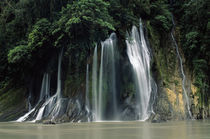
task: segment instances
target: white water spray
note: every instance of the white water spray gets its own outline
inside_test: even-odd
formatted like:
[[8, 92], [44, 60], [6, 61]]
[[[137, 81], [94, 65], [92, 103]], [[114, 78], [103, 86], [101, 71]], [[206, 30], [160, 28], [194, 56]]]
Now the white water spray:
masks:
[[[93, 101], [92, 106], [94, 114], [94, 121], [103, 121], [107, 119], [108, 116], [110, 120], [118, 120], [118, 110], [116, 94], [116, 72], [115, 68], [116, 60], [116, 37], [115, 33], [112, 33], [108, 39], [107, 39], [103, 42], [101, 42], [101, 51], [100, 64], [99, 77], [97, 71], [98, 68], [97, 63], [98, 65], [97, 58], [97, 47], [95, 47], [93, 59], [92, 83]], [[113, 107], [110, 107], [107, 112], [107, 109], [108, 105], [110, 105]]]
[[150, 54], [147, 46], [146, 41], [144, 36], [143, 27], [141, 20], [140, 21], [140, 33], [139, 35], [138, 29], [134, 26], [133, 26], [131, 34], [128, 37], [126, 41], [127, 47], [127, 52], [130, 62], [132, 66], [135, 83], [137, 94], [137, 102], [138, 106], [137, 107], [139, 115], [139, 120], [143, 120], [143, 121], [149, 118], [150, 114], [150, 109], [149, 111], [150, 105], [150, 100], [152, 88], [151, 87], [151, 83], [152, 79], [150, 75]]
[[[15, 121], [20, 122], [22, 122], [26, 120], [27, 120], [27, 119], [31, 113], [33, 113], [36, 109], [36, 108], [41, 101], [45, 101], [49, 98], [50, 94], [50, 75], [48, 73], [44, 73], [43, 77], [42, 82], [40, 93], [39, 101], [37, 102], [36, 106], [24, 115]], [[37, 116], [40, 117], [40, 116], [41, 115]]]
[[98, 72], [97, 71], [98, 63], [97, 58], [98, 60], [97, 51], [97, 45], [94, 50], [93, 60], [92, 73], [92, 103], [93, 117], [96, 121], [97, 117], [98, 109], [98, 102], [97, 91], [98, 93], [97, 89], [98, 91], [97, 85], [97, 81], [98, 75], [97, 77]]
[[45, 116], [49, 116], [50, 113], [53, 119], [55, 117], [60, 114], [59, 113], [62, 107], [62, 103], [61, 98], [62, 97], [61, 90], [61, 67], [63, 52], [63, 48], [59, 54], [58, 60], [58, 64], [57, 81], [57, 89], [56, 94], [51, 97], [46, 101], [45, 102], [39, 110], [39, 111], [35, 119], [35, 121], [40, 120]]
[[50, 77], [48, 73], [45, 73], [43, 77], [41, 89], [39, 101], [40, 102], [43, 100], [45, 100], [49, 98], [50, 96]]
[[89, 64], [87, 64], [86, 71], [86, 90], [85, 103], [85, 108], [87, 112], [88, 118], [88, 122], [90, 122], [89, 113], [90, 115], [90, 109], [89, 96]]

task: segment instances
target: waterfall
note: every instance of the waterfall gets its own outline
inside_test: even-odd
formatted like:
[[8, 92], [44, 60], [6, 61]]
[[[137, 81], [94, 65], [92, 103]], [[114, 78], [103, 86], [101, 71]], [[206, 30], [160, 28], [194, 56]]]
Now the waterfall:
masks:
[[140, 33], [139, 35], [138, 29], [134, 26], [133, 26], [131, 34], [129, 35], [126, 41], [127, 47], [127, 54], [132, 67], [135, 85], [137, 94], [136, 93], [137, 99], [136, 97], [138, 114], [139, 118], [138, 119], [143, 121], [149, 118], [150, 114], [150, 101], [151, 93], [152, 89], [151, 84], [152, 79], [150, 75], [150, 53], [148, 49], [144, 35], [143, 26], [141, 20], [140, 21]]
[[103, 117], [102, 118], [103, 114], [102, 115], [103, 111], [103, 103], [104, 105], [103, 100], [102, 88], [103, 86], [103, 62], [104, 48], [104, 43], [101, 43], [101, 60], [100, 71], [99, 75], [100, 73], [99, 78], [99, 100], [98, 104], [99, 102], [98, 106], [99, 104], [98, 110], [99, 108], [97, 115], [97, 119], [95, 120], [100, 121], [101, 121]]
[[[48, 73], [44, 73], [43, 77], [42, 82], [40, 93], [39, 101], [37, 102], [36, 106], [23, 116], [16, 120], [18, 122], [22, 122], [26, 120], [27, 120], [27, 119], [31, 113], [33, 113], [36, 109], [36, 108], [41, 101], [44, 101], [48, 99], [50, 95], [50, 75]], [[30, 93], [29, 97], [31, 95]]]
[[89, 116], [90, 110], [89, 96], [89, 64], [87, 64], [86, 71], [86, 90], [85, 103], [85, 105], [86, 103], [85, 108], [87, 112], [88, 118], [88, 122], [90, 122]]
[[39, 102], [40, 102], [45, 99], [45, 100], [49, 98], [50, 96], [50, 77], [48, 73], [45, 73], [43, 77], [41, 89], [40, 93]]
[[[61, 67], [63, 52], [63, 48], [59, 54], [58, 61], [58, 65], [57, 82], [57, 90], [55, 94], [51, 98], [50, 95], [50, 75], [47, 73], [46, 72], [43, 76], [41, 88], [39, 100], [35, 107], [30, 111], [15, 121], [20, 122], [26, 121], [30, 114], [32, 114], [37, 108], [38, 110], [38, 112], [35, 118], [32, 122], [34, 122], [38, 120], [40, 120], [44, 117], [51, 115], [52, 117], [53, 118], [59, 115], [60, 112], [63, 112], [62, 109], [64, 107], [62, 103], [63, 103], [61, 91]], [[41, 107], [38, 105], [42, 104]], [[43, 102], [45, 103], [42, 103]]]
[[85, 101], [86, 105], [88, 108], [89, 110], [89, 64], [87, 64], [86, 71], [86, 94]]
[[[116, 71], [115, 67], [116, 61], [116, 49], [115, 51], [116, 43], [116, 37], [115, 33], [112, 33], [108, 39], [107, 39], [103, 42], [101, 42], [101, 55], [100, 60], [99, 77], [97, 71], [98, 68], [97, 63], [98, 65], [97, 56], [97, 45], [95, 48], [93, 57], [92, 82], [92, 88], [93, 98], [92, 107], [94, 115], [94, 121], [101, 121], [109, 119], [112, 120], [117, 120], [119, 116], [118, 115], [117, 96], [116, 98], [117, 93], [116, 88]], [[111, 106], [113, 107], [108, 107]]]
[[28, 111], [31, 111], [32, 107], [31, 103], [31, 99], [32, 95], [31, 97], [31, 92], [30, 90], [29, 95], [27, 100], [28, 102]]
[[94, 119], [98, 119], [97, 117], [98, 109], [98, 105], [97, 90], [97, 76], [98, 78], [97, 73], [97, 69], [98, 65], [97, 67], [98, 62], [97, 59], [98, 59], [97, 54], [97, 45], [94, 50], [93, 60], [92, 71], [92, 107]]
[[56, 94], [58, 97], [59, 98], [63, 97], [62, 96], [61, 91], [61, 66], [63, 54], [63, 48], [59, 54], [58, 63], [57, 81], [57, 89]]
[[183, 64], [182, 59], [180, 55], [178, 45], [175, 39], [173, 34], [175, 27], [175, 23], [172, 15], [173, 28], [171, 32], [171, 36], [174, 44], [176, 48], [177, 55], [179, 59], [181, 73], [182, 75], [182, 87], [186, 103], [187, 107], [188, 115], [189, 113], [190, 118], [192, 118], [192, 113], [191, 115], [189, 100], [186, 90], [185, 85], [185, 81], [186, 79], [183, 67]]
[[115, 33], [112, 33], [108, 39], [107, 39], [103, 42], [101, 42], [101, 55], [99, 83], [99, 111], [100, 109], [98, 116], [99, 114], [99, 119], [97, 120], [102, 120], [106, 119], [105, 114], [106, 113], [108, 112], [106, 110], [108, 106], [109, 105], [113, 106], [110, 108], [108, 113], [110, 113], [111, 118], [108, 119], [114, 120], [118, 120], [118, 110], [117, 101], [116, 82], [116, 66], [115, 68], [116, 60], [116, 38], [117, 38]]
[[35, 110], [35, 106], [33, 109], [28, 112], [24, 115], [17, 119], [16, 122], [21, 122], [26, 121], [30, 114], [34, 112]]
[[61, 89], [61, 67], [63, 52], [63, 48], [59, 54], [58, 60], [58, 64], [57, 81], [57, 89], [56, 94], [51, 97], [45, 101], [45, 102], [39, 110], [37, 115], [35, 119], [35, 121], [40, 120], [44, 117], [42, 116], [49, 116], [50, 113], [52, 117], [53, 118], [59, 115], [59, 113], [62, 107], [62, 103], [61, 98], [62, 98]]
[[[45, 73], [43, 77], [41, 90], [40, 94], [40, 98], [39, 99], [38, 104], [42, 102], [43, 101], [45, 102], [49, 100], [50, 96], [50, 77], [48, 73]], [[41, 107], [38, 112], [37, 116], [36, 116], [35, 120], [41, 120], [41, 119], [43, 115], [44, 109], [46, 107]]]

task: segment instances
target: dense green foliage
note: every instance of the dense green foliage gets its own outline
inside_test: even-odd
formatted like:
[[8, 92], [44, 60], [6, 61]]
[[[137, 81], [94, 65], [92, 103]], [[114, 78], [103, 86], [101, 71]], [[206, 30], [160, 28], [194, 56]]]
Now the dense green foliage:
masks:
[[[174, 7], [173, 11], [175, 14], [180, 25], [181, 29], [181, 43], [183, 47], [184, 52], [187, 59], [188, 63], [192, 68], [195, 76], [195, 85], [199, 87], [199, 90], [202, 96], [201, 98], [208, 98], [210, 95], [209, 90], [210, 76], [209, 72], [210, 62], [209, 64], [210, 58], [210, 50], [209, 43], [210, 45], [209, 33], [210, 29], [209, 25], [210, 23], [210, 19], [208, 18], [210, 14], [208, 10], [209, 9], [207, 0], [199, 0], [191, 1], [189, 0], [184, 2], [180, 0], [177, 0]], [[208, 104], [207, 100], [206, 102], [205, 100], [206, 104]]]
[[[181, 44], [188, 62], [192, 68], [196, 77], [196, 84], [205, 95], [207, 95], [209, 82], [209, 68], [210, 62], [209, 38], [208, 33], [210, 25], [208, 18], [209, 14], [206, 0], [197, 0], [193, 1], [189, 0], [182, 1], [182, 0], [171, 1], [165, 0], [80, 0], [76, 1], [70, 0], [1, 0], [0, 3], [0, 82], [0, 88], [4, 87], [6, 82], [13, 80], [23, 83], [26, 76], [34, 72], [41, 71], [46, 67], [45, 63], [53, 56], [54, 52], [63, 47], [68, 50], [66, 54], [73, 59], [71, 62], [73, 68], [79, 68], [78, 64], [85, 66], [85, 61], [96, 44], [105, 39], [110, 33], [115, 31], [120, 39], [124, 38], [127, 30], [129, 30], [133, 24], [138, 25], [139, 18], [150, 21], [152, 27], [159, 31], [163, 36], [170, 32], [172, 28], [172, 11], [181, 29]], [[80, 68], [82, 71], [86, 68]], [[169, 2], [173, 2], [170, 6]]]
[[[128, 27], [138, 23], [138, 18], [142, 15], [148, 15], [150, 12], [149, 1], [136, 0], [132, 1], [117, 1], [113, 0], [109, 1], [99, 0], [82, 0], [78, 1], [66, 0], [4, 0], [0, 2], [0, 64], [0, 82], [17, 78], [23, 80], [17, 82], [24, 82], [24, 78], [21, 74], [15, 74], [22, 72], [29, 75], [34, 71], [39, 70], [44, 70], [42, 68], [44, 61], [48, 61], [46, 54], [48, 58], [52, 55], [54, 50], [60, 47], [67, 47], [69, 55], [73, 58], [78, 60], [72, 62], [74, 65], [74, 62], [79, 64], [85, 58], [89, 55], [95, 45], [106, 38], [111, 32], [116, 31], [122, 35], [123, 37]], [[138, 9], [142, 9], [139, 13]]]
[[31, 55], [30, 54], [30, 50], [28, 46], [26, 45], [19, 45], [21, 46], [17, 46], [13, 49], [9, 51], [8, 58], [8, 62], [11, 63], [15, 63], [20, 64], [25, 61], [29, 59], [30, 59]]

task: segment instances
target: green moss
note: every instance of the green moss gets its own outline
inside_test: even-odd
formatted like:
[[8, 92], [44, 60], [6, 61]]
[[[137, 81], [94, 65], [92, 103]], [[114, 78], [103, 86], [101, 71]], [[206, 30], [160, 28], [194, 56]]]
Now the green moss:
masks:
[[179, 81], [178, 80], [174, 80], [175, 85], [178, 86], [179, 85]]
[[176, 68], [176, 53], [175, 48], [172, 43], [170, 38], [169, 34], [165, 33], [165, 34], [159, 32], [156, 26], [152, 26], [152, 25], [149, 20], [148, 22], [147, 20], [146, 25], [148, 32], [148, 36], [153, 52], [153, 59], [152, 63], [155, 64], [155, 67], [158, 74], [157, 78], [159, 79], [157, 80], [162, 80], [165, 87], [169, 87], [171, 85], [169, 84], [175, 83], [174, 79], [172, 78], [175, 74]]
[[[146, 26], [148, 30], [149, 35], [148, 33], [149, 36], [147, 36], [151, 39], [150, 43], [151, 43], [153, 48], [156, 48], [159, 46], [160, 42], [160, 36], [156, 30], [154, 30], [150, 23], [150, 21], [148, 21], [146, 22]], [[156, 50], [158, 49], [154, 49]]]
[[26, 102], [24, 98], [26, 91], [26, 89], [22, 88], [12, 88], [7, 91], [2, 92], [0, 98], [0, 121], [9, 121], [14, 120], [19, 117], [24, 113], [26, 109], [25, 108], [25, 102]]
[[16, 105], [22, 103], [24, 96], [24, 95], [26, 91], [25, 89], [21, 88], [19, 89], [13, 88], [11, 89], [3, 94], [3, 95], [0, 96], [0, 109], [3, 111], [7, 109], [8, 109], [8, 107], [18, 106]]
[[156, 63], [156, 67], [159, 75], [160, 75], [160, 79], [164, 79], [167, 80], [167, 69], [166, 65], [167, 65], [165, 60], [165, 56], [164, 53], [165, 55], [164, 49], [161, 49], [160, 44], [161, 44], [160, 39], [161, 41], [161, 36], [155, 28], [151, 26], [150, 22], [148, 20], [146, 26], [148, 30], [148, 35], [150, 42], [150, 43], [152, 47], [154, 56], [154, 61], [152, 62]]
[[132, 96], [135, 94], [135, 89], [136, 91], [134, 84], [132, 83], [128, 83], [126, 86], [125, 91], [126, 89], [126, 92], [130, 93], [127, 95]]
[[68, 78], [66, 79], [64, 84], [65, 84], [64, 88], [65, 88], [64, 92], [64, 96], [69, 97], [74, 96], [81, 88], [85, 93], [85, 74], [83, 73], [79, 74], [81, 75], [74, 74], [70, 74], [66, 77]]

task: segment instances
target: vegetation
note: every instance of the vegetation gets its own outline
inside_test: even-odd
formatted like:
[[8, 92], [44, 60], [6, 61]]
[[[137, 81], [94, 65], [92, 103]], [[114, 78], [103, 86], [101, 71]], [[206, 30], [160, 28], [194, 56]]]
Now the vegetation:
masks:
[[188, 62], [194, 72], [196, 85], [198, 87], [203, 98], [207, 98], [210, 96], [209, 91], [210, 74], [209, 72], [210, 62], [209, 34], [210, 22], [208, 18], [209, 14], [206, 0], [176, 0], [168, 2], [168, 0], [80, 0], [76, 1], [70, 0], [1, 0], [0, 3], [0, 88], [4, 88], [9, 81], [15, 82], [15, 85], [24, 85], [27, 77], [38, 71], [44, 71], [55, 52], [63, 47], [67, 50], [65, 56], [70, 57], [66, 63], [70, 62], [72, 71], [84, 72], [87, 59], [96, 44], [108, 37], [111, 32], [116, 32], [119, 38], [119, 42], [125, 38], [126, 31], [130, 29], [132, 25], [138, 25], [139, 18], [149, 21], [152, 28], [159, 32], [163, 36], [169, 33], [172, 28], [172, 13], [174, 13], [177, 24], [181, 30], [181, 46]]
[[199, 91], [202, 97], [201, 96], [201, 101], [208, 105], [208, 99], [210, 96], [209, 90], [210, 76], [209, 71], [210, 65], [209, 60], [210, 62], [210, 52], [209, 43], [210, 45], [209, 33], [208, 33], [210, 29], [209, 24], [210, 24], [208, 8], [208, 2], [204, 0], [199, 0], [191, 1], [189, 0], [184, 2], [180, 0], [178, 0], [174, 3], [174, 7], [173, 11], [175, 14], [179, 24], [180, 24], [181, 30], [181, 43], [183, 47], [184, 52], [187, 59], [188, 63], [192, 68], [195, 76], [195, 84], [199, 89]]

